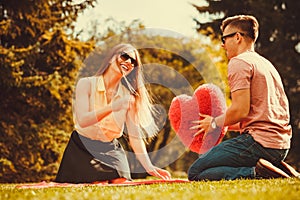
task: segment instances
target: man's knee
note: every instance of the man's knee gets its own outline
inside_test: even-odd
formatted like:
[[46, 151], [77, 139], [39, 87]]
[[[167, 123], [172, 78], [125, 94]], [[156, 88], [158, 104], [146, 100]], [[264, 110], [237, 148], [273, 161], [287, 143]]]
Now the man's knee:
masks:
[[195, 168], [194, 170], [192, 165], [188, 170], [188, 180], [191, 181], [195, 181], [196, 179], [197, 173], [195, 172]]

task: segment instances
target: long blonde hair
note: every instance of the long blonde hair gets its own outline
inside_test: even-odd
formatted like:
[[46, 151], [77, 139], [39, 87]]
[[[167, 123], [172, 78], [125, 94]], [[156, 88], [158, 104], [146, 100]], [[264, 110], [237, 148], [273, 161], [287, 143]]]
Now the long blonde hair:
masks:
[[124, 85], [129, 91], [129, 92], [135, 96], [135, 104], [137, 112], [136, 117], [140, 131], [140, 133], [144, 133], [142, 137], [148, 137], [152, 138], [154, 136], [158, 133], [158, 128], [155, 122], [154, 117], [157, 113], [153, 105], [152, 98], [151, 98], [147, 89], [145, 85], [145, 82], [142, 70], [142, 64], [138, 50], [130, 44], [118, 44], [111, 49], [107, 54], [98, 70], [95, 75], [98, 76], [102, 75], [107, 69], [110, 65], [111, 62], [115, 62], [112, 59], [114, 56], [129, 49], [134, 52], [136, 57], [137, 65], [127, 76], [123, 76], [121, 80], [122, 85]]

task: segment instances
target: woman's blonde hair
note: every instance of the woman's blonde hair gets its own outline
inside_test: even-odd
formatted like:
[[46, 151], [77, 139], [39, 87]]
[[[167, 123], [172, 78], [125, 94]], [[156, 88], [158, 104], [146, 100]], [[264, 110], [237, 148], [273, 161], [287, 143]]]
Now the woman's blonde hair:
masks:
[[[147, 133], [142, 136], [145, 137], [151, 137], [155, 136], [158, 132], [158, 128], [154, 120], [154, 116], [157, 112], [154, 107], [152, 102], [152, 98], [151, 98], [147, 89], [145, 86], [145, 82], [144, 77], [142, 71], [142, 64], [138, 50], [130, 44], [118, 44], [111, 49], [107, 54], [97, 72], [96, 71], [96, 76], [100, 76], [105, 72], [112, 62], [116, 61], [111, 59], [113, 59], [115, 55], [121, 54], [122, 52], [131, 51], [135, 53], [137, 64], [131, 72], [127, 76], [123, 76], [121, 80], [122, 85], [124, 85], [135, 97], [135, 104], [137, 112], [136, 116], [135, 116], [141, 133]], [[114, 58], [117, 59], [117, 57]]]

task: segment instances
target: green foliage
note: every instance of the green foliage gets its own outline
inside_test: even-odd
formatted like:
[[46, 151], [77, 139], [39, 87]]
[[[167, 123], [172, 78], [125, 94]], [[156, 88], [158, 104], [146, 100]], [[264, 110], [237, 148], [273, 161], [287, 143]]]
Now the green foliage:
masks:
[[49, 179], [57, 170], [57, 162], [61, 156], [67, 137], [66, 133], [71, 132], [72, 126], [72, 99], [74, 84], [81, 61], [93, 48], [93, 42], [81, 42], [66, 32], [73, 30], [72, 24], [79, 14], [87, 7], [92, 6], [94, 0], [90, 0], [77, 4], [70, 0], [48, 1], [49, 0], [34, 1], [2, 0], [0, 4], [0, 33], [1, 37], [0, 50], [1, 75], [0, 84], [1, 95], [0, 112], [0, 141], [1, 147], [0, 152], [1, 156], [0, 163], [0, 182], [21, 182], [43, 180]]
[[70, 199], [77, 200], [87, 199], [91, 200], [96, 199], [118, 199], [122, 200], [147, 199], [186, 199], [184, 200], [195, 199], [204, 200], [211, 199], [234, 200], [270, 200], [268, 199], [277, 200], [283, 199], [290, 200], [299, 199], [300, 191], [300, 180], [292, 179], [271, 179], [269, 180], [237, 180], [233, 181], [197, 182], [184, 183], [166, 184], [142, 185], [138, 186], [123, 186], [113, 187], [97, 186], [75, 187], [56, 188], [36, 189], [17, 189], [13, 184], [0, 185], [0, 198], [8, 200], [44, 199]]
[[208, 36], [213, 39], [219, 39], [221, 34], [220, 27], [222, 20], [226, 17], [238, 14], [250, 14], [255, 16], [258, 20], [260, 24], [260, 34], [256, 46], [256, 50], [270, 60], [275, 65], [282, 77], [285, 87], [286, 92], [290, 101], [291, 115], [291, 122], [294, 134], [292, 142], [292, 148], [288, 158], [292, 162], [296, 164], [300, 168], [300, 159], [298, 151], [298, 147], [300, 144], [300, 138], [299, 134], [300, 128], [300, 109], [299, 98], [300, 86], [299, 82], [300, 78], [300, 57], [299, 53], [300, 39], [299, 19], [300, 15], [300, 1], [288, 0], [271, 0], [267, 1], [261, 0], [247, 0], [243, 1], [229, 0], [222, 0], [218, 1], [212, 0], [206, 0], [207, 5], [193, 5], [199, 12], [199, 16], [204, 16], [209, 17], [210, 21], [203, 21], [199, 18], [194, 20], [198, 23], [198, 32]]

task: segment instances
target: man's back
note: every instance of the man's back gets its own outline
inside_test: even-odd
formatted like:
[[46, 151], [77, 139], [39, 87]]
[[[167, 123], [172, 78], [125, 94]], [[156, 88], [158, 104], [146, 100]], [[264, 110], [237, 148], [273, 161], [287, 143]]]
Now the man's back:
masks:
[[289, 125], [289, 106], [287, 97], [284, 90], [280, 76], [274, 66], [269, 61], [253, 51], [248, 51], [231, 59], [228, 68], [228, 75], [231, 92], [241, 89], [250, 88], [250, 110], [248, 115], [241, 123], [241, 131], [247, 131], [252, 135], [254, 139], [265, 147], [271, 148], [288, 149], [290, 146], [290, 141], [292, 133], [291, 126]]

